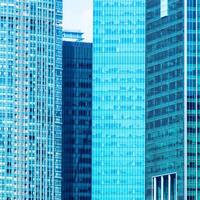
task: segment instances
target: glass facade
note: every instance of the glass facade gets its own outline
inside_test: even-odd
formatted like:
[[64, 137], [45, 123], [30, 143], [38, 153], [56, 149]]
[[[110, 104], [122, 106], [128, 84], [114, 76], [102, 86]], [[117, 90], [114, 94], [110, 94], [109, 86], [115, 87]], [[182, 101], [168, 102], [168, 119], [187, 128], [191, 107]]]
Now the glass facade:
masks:
[[0, 0], [0, 199], [5, 200], [39, 200], [61, 200], [61, 103], [62, 67], [62, 31], [61, 27], [62, 13], [62, 0], [51, 1], [21, 0]]
[[[91, 200], [91, 159], [92, 143], [91, 139], [92, 135], [92, 68], [92, 44], [90, 43], [63, 41], [63, 112], [63, 129], [62, 144], [63, 148], [62, 157], [62, 200]], [[79, 36], [77, 39], [80, 40]], [[73, 39], [74, 34], [72, 36]]]
[[[200, 126], [200, 87], [199, 74], [200, 70], [199, 63], [199, 26], [198, 19], [200, 15], [199, 10], [200, 4], [196, 1], [168, 0], [167, 11], [167, 15], [160, 15], [162, 3], [158, 0], [153, 1], [147, 0], [146, 3], [146, 149], [146, 172], [146, 199], [151, 200], [153, 195], [155, 199], [162, 199], [162, 194], [166, 187], [170, 190], [163, 195], [170, 195], [170, 199], [187, 200], [195, 200], [199, 198], [200, 186], [199, 180], [200, 176], [199, 170], [200, 168], [198, 157], [200, 153], [200, 140], [199, 136]], [[167, 186], [164, 179], [168, 173], [176, 177], [176, 182], [174, 187], [172, 182]], [[155, 191], [154, 185], [161, 184], [160, 180], [153, 177], [163, 177], [163, 190]], [[174, 189], [176, 188], [175, 195], [171, 195]]]
[[198, 199], [200, 196], [200, 162], [199, 158], [200, 152], [200, 65], [199, 63], [200, 59], [199, 55], [200, 49], [200, 28], [199, 24], [200, 10], [200, 6], [199, 1], [195, 1], [189, 1], [184, 5], [188, 7], [185, 11], [185, 24], [186, 28], [185, 33], [185, 64], [185, 82], [185, 122], [186, 120], [185, 127], [186, 136], [185, 150], [186, 148], [185, 168], [186, 170], [185, 175], [187, 178], [185, 181], [185, 186], [187, 189], [184, 194], [187, 195], [187, 199], [190, 200]]
[[144, 119], [144, 111], [145, 105], [144, 100], [145, 56], [144, 52], [145, 44], [144, 36], [145, 28], [145, 5], [143, 0], [131, 0], [127, 1], [119, 0], [94, 0], [93, 53], [93, 92], [92, 131], [92, 199], [97, 200], [125, 200], [129, 199], [140, 200], [144, 199], [144, 129], [145, 124]]

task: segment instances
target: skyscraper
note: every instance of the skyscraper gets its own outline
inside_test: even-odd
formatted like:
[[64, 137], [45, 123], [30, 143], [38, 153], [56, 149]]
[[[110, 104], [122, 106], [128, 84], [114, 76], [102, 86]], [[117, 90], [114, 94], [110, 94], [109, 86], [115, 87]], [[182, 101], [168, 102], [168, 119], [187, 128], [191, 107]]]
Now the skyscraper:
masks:
[[131, 199], [144, 200], [144, 132], [145, 128], [144, 115], [144, 110], [145, 106], [144, 99], [144, 92], [145, 86], [144, 82], [145, 60], [145, 42], [144, 38], [145, 26], [145, 9], [144, 0], [131, 0], [127, 1], [119, 0], [94, 0], [93, 55], [93, 100], [92, 121], [93, 125], [92, 132], [92, 199], [97, 200], [124, 200]]
[[146, 3], [146, 182], [146, 200], [154, 199], [155, 200], [162, 199], [177, 200], [197, 200], [200, 196], [200, 162], [199, 158], [200, 152], [200, 140], [199, 136], [200, 130], [200, 79], [199, 74], [200, 70], [199, 63], [199, 26], [200, 6], [199, 1], [165, 0], [147, 0]]
[[0, 0], [0, 199], [5, 200], [34, 200], [38, 199], [43, 200], [61, 200], [61, 112], [62, 56], [62, 31], [61, 27], [62, 13], [62, 0], [51, 1], [26, 0]]
[[91, 200], [91, 162], [92, 140], [91, 142], [92, 130], [92, 43], [79, 42], [82, 40], [82, 33], [73, 31], [64, 32], [63, 39], [63, 107], [63, 130], [62, 144], [63, 148], [62, 155], [62, 200]]

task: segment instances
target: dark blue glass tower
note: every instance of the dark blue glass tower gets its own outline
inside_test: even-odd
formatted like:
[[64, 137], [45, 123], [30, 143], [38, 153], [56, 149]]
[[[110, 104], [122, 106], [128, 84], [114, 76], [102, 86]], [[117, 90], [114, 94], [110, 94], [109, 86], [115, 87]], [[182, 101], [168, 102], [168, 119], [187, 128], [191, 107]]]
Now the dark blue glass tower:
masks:
[[[63, 183], [62, 190], [63, 200], [76, 200], [80, 199], [87, 200], [91, 199], [91, 128], [92, 92], [92, 43], [86, 43], [76, 41], [81, 39], [80, 34], [69, 32], [64, 34], [63, 49], [63, 144], [63, 159], [62, 163]], [[66, 38], [71, 41], [65, 41]]]

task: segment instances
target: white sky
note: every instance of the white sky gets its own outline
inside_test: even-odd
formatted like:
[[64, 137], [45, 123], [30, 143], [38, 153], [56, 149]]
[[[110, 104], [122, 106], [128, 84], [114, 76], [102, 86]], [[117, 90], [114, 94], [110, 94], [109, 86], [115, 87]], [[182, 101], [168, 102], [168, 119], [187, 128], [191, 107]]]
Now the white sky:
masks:
[[92, 41], [92, 26], [93, 22], [92, 17], [92, 1], [94, 0], [63, 0], [63, 25], [65, 30], [79, 30], [83, 32], [84, 32], [83, 38], [84, 37], [86, 41]]

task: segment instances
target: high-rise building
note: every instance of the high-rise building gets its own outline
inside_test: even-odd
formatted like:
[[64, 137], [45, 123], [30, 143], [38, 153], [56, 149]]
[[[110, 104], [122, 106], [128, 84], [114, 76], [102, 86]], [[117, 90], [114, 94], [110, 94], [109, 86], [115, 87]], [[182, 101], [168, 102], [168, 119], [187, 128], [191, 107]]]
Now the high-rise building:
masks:
[[199, 24], [200, 8], [199, 1], [193, 0], [154, 0], [156, 1], [146, 0], [146, 155], [146, 200], [152, 200], [166, 199], [173, 200], [197, 200], [200, 196], [200, 162], [199, 158], [200, 152], [200, 76], [199, 53], [199, 32], [200, 28]]
[[27, 0], [0, 0], [0, 199], [5, 200], [61, 200], [61, 133], [61, 114], [62, 56], [62, 31], [61, 27], [62, 13], [62, 0], [51, 1]]
[[144, 98], [145, 82], [144, 84], [145, 72], [145, 8], [145, 0], [131, 0], [127, 1], [119, 0], [94, 0], [93, 55], [93, 92], [92, 129], [92, 200], [124, 200], [131, 199], [144, 200], [144, 140], [145, 122], [144, 112], [145, 105]]
[[91, 152], [92, 144], [91, 140], [92, 132], [92, 81], [92, 43], [79, 42], [82, 40], [82, 33], [73, 31], [64, 32], [63, 39], [63, 101], [63, 127], [62, 144], [63, 148], [62, 155], [62, 200], [91, 200]]

